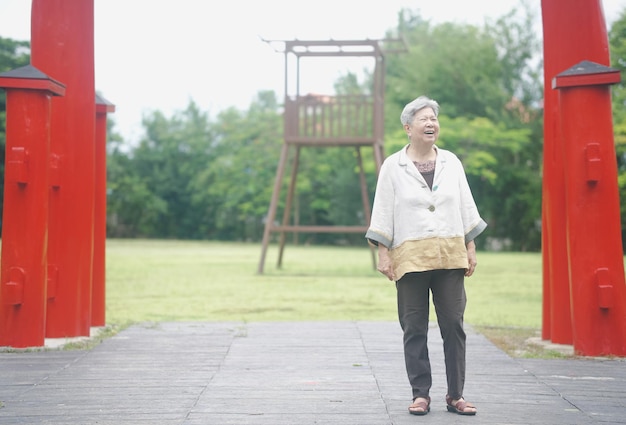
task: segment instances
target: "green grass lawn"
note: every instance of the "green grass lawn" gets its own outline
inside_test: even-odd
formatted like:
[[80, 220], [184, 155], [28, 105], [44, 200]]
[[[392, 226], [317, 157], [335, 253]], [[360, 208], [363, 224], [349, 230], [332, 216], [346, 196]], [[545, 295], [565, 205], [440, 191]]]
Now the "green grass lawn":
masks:
[[[276, 269], [278, 246], [269, 246], [264, 275], [256, 274], [262, 248], [260, 244], [196, 241], [125, 240], [107, 240], [107, 323], [123, 326], [134, 322], [157, 321], [263, 321], [396, 320], [395, 285], [374, 270], [371, 251], [366, 247], [285, 246], [282, 269]], [[476, 326], [512, 327], [538, 329], [541, 325], [542, 274], [540, 253], [494, 253], [478, 252], [478, 271], [466, 281], [468, 300], [466, 322]]]

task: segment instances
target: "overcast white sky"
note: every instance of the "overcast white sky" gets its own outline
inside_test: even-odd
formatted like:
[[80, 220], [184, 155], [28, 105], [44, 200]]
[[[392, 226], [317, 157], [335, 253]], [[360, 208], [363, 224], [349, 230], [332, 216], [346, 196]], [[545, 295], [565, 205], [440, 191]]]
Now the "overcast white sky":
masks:
[[[213, 117], [225, 107], [247, 108], [259, 90], [273, 90], [282, 97], [284, 80], [283, 55], [275, 52], [259, 38], [284, 40], [299, 39], [381, 39], [386, 31], [396, 26], [398, 10], [405, 8], [420, 11], [421, 16], [434, 22], [448, 21], [481, 24], [487, 19], [497, 18], [519, 4], [519, 0], [383, 0], [367, 2], [360, 0], [242, 0], [236, 1], [180, 0], [95, 0], [95, 53], [96, 89], [117, 107], [113, 116], [117, 129], [128, 142], [136, 142], [140, 136], [142, 115], [158, 109], [168, 115], [185, 108], [192, 99]], [[0, 36], [20, 40], [30, 40], [30, 0], [0, 0]], [[626, 0], [602, 0], [607, 24], [615, 20], [626, 6]], [[329, 88], [338, 72], [360, 70], [342, 62], [331, 66], [332, 74], [321, 81]], [[529, 0], [540, 20], [541, 0]]]

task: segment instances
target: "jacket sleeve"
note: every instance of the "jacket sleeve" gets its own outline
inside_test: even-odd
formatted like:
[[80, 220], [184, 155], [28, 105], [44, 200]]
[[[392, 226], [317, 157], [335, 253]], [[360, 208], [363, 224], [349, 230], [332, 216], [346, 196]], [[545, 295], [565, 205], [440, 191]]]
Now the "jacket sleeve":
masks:
[[377, 246], [380, 244], [390, 248], [392, 246], [394, 234], [394, 205], [395, 201], [394, 188], [391, 174], [392, 168], [387, 160], [381, 168], [377, 183], [373, 205], [370, 225], [365, 236], [369, 242]]

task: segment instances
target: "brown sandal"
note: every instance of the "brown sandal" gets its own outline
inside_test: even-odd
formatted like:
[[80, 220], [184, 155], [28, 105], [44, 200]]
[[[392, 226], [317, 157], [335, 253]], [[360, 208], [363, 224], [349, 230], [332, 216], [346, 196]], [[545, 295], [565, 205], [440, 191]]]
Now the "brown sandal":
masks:
[[[472, 404], [466, 401], [461, 397], [457, 402], [453, 404], [453, 400], [450, 396], [446, 395], [447, 411], [461, 415], [476, 415], [476, 407]], [[475, 409], [468, 411], [466, 409]]]
[[[410, 414], [417, 415], [426, 415], [430, 410], [430, 401], [431, 401], [430, 397], [418, 397], [413, 400], [413, 402], [408, 409]], [[422, 410], [416, 410], [420, 408]]]

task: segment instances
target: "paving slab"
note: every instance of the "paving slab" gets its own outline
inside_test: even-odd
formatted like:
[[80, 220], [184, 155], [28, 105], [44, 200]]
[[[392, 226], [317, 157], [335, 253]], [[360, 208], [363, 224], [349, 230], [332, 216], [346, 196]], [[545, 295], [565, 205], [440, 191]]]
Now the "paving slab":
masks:
[[440, 336], [435, 323], [430, 327], [429, 347], [433, 369], [432, 410], [427, 416], [418, 417], [408, 414], [411, 394], [404, 368], [401, 330], [396, 322], [356, 322], [188, 323], [136, 324], [88, 350], [0, 351], [0, 424], [117, 424], [145, 424], [228, 425], [233, 424], [284, 425], [333, 424], [342, 425], [467, 424], [505, 425], [528, 424], [626, 424], [626, 361], [622, 359], [525, 359], [511, 358], [469, 327], [468, 334], [466, 397], [478, 406], [477, 417], [464, 417], [447, 412], [445, 406], [445, 374]]

